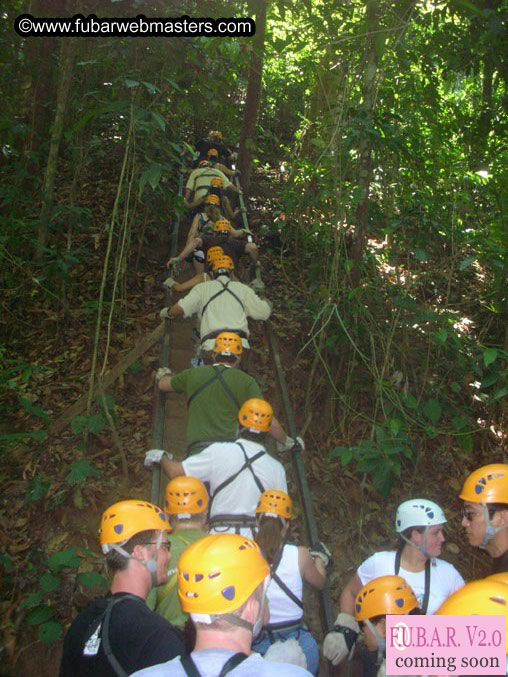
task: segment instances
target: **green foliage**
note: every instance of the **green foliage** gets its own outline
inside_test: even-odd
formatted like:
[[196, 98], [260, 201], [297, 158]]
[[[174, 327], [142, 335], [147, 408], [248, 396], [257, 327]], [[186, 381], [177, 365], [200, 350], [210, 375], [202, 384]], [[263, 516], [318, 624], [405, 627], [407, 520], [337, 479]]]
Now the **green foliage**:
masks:
[[91, 477], [96, 477], [100, 476], [100, 471], [87, 459], [83, 458], [72, 462], [69, 472], [66, 477], [66, 481], [69, 485], [74, 486], [82, 485]]

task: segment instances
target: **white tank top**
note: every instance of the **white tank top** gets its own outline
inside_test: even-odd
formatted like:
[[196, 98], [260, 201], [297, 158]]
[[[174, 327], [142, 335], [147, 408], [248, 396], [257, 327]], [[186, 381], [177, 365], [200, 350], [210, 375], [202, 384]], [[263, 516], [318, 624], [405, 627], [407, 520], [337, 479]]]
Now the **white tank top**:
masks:
[[[270, 615], [269, 624], [295, 621], [299, 621], [303, 615], [303, 611], [280, 587], [275, 580], [272, 579], [268, 588], [267, 593], [269, 603]], [[279, 565], [277, 568], [276, 573], [284, 583], [300, 601], [303, 597], [303, 583], [298, 564], [298, 546], [285, 544], [283, 554]]]

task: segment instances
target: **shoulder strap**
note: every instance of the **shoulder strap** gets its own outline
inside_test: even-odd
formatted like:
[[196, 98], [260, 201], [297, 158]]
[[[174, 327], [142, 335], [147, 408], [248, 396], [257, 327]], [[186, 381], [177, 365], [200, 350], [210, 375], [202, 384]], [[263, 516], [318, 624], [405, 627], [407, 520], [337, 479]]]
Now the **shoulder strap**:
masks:
[[240, 447], [246, 460], [239, 470], [221, 483], [215, 490], [210, 499], [208, 509], [208, 515], [211, 516], [211, 508], [214, 500], [218, 493], [220, 492], [235, 480], [244, 470], [249, 469], [252, 474], [257, 485], [262, 494], [265, 490], [259, 479], [255, 474], [251, 466], [257, 460], [266, 454], [266, 451], [262, 450], [249, 459], [243, 446], [239, 442], [235, 443]]
[[225, 372], [230, 370], [226, 367], [220, 371], [218, 366], [216, 370], [217, 375], [217, 379], [219, 380], [225, 391], [232, 400], [238, 410], [241, 408], [241, 404], [226, 382], [223, 375]]
[[224, 665], [218, 676], [219, 677], [223, 677], [227, 674], [233, 670], [248, 657], [246, 654], [239, 652], [229, 658]]
[[[217, 677], [223, 677], [237, 667], [243, 661], [249, 657], [245, 654], [239, 652], [230, 657], [223, 666]], [[180, 659], [182, 666], [188, 676], [189, 677], [202, 677], [191, 655], [190, 655]]]
[[139, 601], [138, 598], [127, 593], [121, 597], [111, 600], [108, 604], [104, 613], [104, 622], [102, 632], [103, 649], [107, 659], [116, 675], [120, 677], [128, 677], [128, 673], [123, 668], [113, 653], [109, 639], [109, 628], [111, 615], [113, 607], [117, 605], [120, 602], [126, 599], [133, 599]]
[[401, 557], [401, 548], [397, 548], [395, 556], [394, 569], [394, 575], [398, 575], [400, 569]]
[[202, 384], [192, 393], [187, 402], [188, 407], [195, 398], [198, 395], [203, 391], [216, 380], [218, 380], [229, 397], [230, 397], [238, 410], [241, 406], [238, 400], [230, 388], [225, 381], [223, 375], [222, 375], [225, 370], [227, 370], [227, 366], [222, 370], [220, 370], [220, 365], [213, 365], [214, 370], [214, 374], [211, 379]]
[[276, 582], [277, 584], [282, 590], [297, 606], [303, 610], [304, 606], [303, 601], [298, 598], [293, 592], [282, 580], [277, 573], [277, 569], [280, 564], [283, 555], [284, 543], [283, 544], [273, 561], [271, 567], [271, 574], [272, 580]]
[[223, 293], [227, 292], [236, 299], [242, 308], [242, 310], [245, 310], [243, 302], [240, 299], [229, 287], [230, 280], [229, 279], [225, 285], [221, 280], [216, 280], [221, 284], [222, 288], [218, 292], [208, 299], [203, 308], [201, 312], [201, 317], [203, 317], [206, 310], [211, 302]]
[[424, 596], [421, 609], [422, 609], [423, 614], [427, 614], [428, 605], [429, 601], [430, 593], [431, 564], [431, 560], [427, 559], [425, 566], [425, 589]]
[[[427, 613], [428, 606], [430, 595], [430, 588], [431, 566], [431, 560], [427, 558], [425, 566], [425, 574], [424, 595], [421, 609], [423, 614]], [[396, 550], [394, 570], [395, 568], [395, 575], [398, 575], [399, 573], [401, 561], [401, 550], [400, 548]]]
[[181, 664], [185, 672], [188, 677], [201, 677], [201, 674], [197, 668], [190, 654], [189, 656], [184, 657], [180, 657]]

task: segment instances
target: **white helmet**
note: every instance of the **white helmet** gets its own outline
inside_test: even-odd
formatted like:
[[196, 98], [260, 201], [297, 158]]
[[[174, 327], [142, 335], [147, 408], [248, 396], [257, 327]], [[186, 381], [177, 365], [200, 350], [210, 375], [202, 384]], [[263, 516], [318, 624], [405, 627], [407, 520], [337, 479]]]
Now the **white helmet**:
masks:
[[435, 503], [429, 500], [416, 498], [406, 501], [399, 505], [396, 515], [395, 526], [396, 532], [400, 533], [411, 527], [429, 527], [435, 525], [443, 524], [447, 522], [442, 509]]

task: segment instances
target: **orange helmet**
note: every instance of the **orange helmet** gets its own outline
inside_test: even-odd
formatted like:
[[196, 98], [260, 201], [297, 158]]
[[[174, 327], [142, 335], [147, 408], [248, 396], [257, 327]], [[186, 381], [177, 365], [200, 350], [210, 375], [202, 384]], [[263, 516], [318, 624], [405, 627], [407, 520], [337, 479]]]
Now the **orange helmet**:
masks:
[[507, 626], [507, 645], [506, 649], [508, 655], [508, 585], [494, 580], [485, 579], [469, 583], [455, 592], [449, 597], [445, 601], [435, 615], [502, 615], [505, 617]]
[[201, 167], [207, 167], [209, 166], [209, 162], [206, 160], [201, 160], [198, 164], [198, 168]]
[[215, 534], [203, 538], [190, 545], [182, 554], [178, 563], [178, 592], [182, 608], [185, 612], [199, 614], [226, 614], [239, 608], [268, 576], [270, 572], [269, 565], [263, 557], [258, 545], [253, 541], [240, 535], [230, 534]]
[[493, 574], [485, 578], [487, 579], [484, 580], [495, 581], [501, 583], [507, 584], [508, 586], [508, 572], [498, 572], [500, 573]]
[[209, 158], [213, 157], [217, 159], [218, 157], [218, 151], [214, 148], [210, 148], [207, 153], [207, 157]]
[[213, 228], [213, 232], [222, 232], [229, 233], [231, 230], [231, 224], [229, 220], [224, 218], [219, 218], [214, 224]]
[[287, 493], [277, 490], [267, 490], [260, 497], [256, 510], [256, 514], [264, 514], [274, 516], [279, 516], [285, 519], [290, 519], [292, 516], [292, 500]]
[[219, 138], [221, 141], [223, 137], [222, 132], [214, 130], [210, 130], [209, 135], [209, 136], [213, 136]]
[[207, 263], [212, 264], [214, 260], [218, 257], [220, 257], [224, 256], [224, 250], [219, 246], [214, 246], [209, 249], [207, 253]]
[[362, 587], [355, 600], [355, 617], [357, 621], [364, 621], [380, 615], [407, 614], [418, 606], [418, 601], [412, 589], [402, 577], [393, 575], [386, 575], [374, 579]]
[[464, 483], [462, 490], [459, 496], [462, 500], [474, 503], [488, 504], [491, 503], [508, 503], [508, 464], [491, 464], [482, 467], [471, 473]]
[[220, 205], [220, 199], [218, 195], [212, 194], [208, 194], [205, 198], [205, 204], [212, 204], [218, 206]]
[[224, 256], [216, 257], [212, 264], [212, 268], [213, 272], [217, 272], [220, 270], [228, 270], [233, 271], [235, 266], [231, 257], [226, 255], [222, 255]]
[[215, 339], [215, 344], [213, 350], [214, 353], [241, 355], [243, 351], [243, 348], [240, 336], [238, 334], [231, 332], [220, 332]]
[[213, 177], [210, 181], [210, 185], [214, 187], [219, 187], [223, 188], [224, 184], [223, 180], [219, 177]]
[[159, 507], [143, 500], [125, 500], [116, 503], [105, 510], [102, 516], [99, 531], [100, 543], [104, 553], [109, 552], [111, 544], [123, 544], [139, 532], [150, 530], [165, 531], [171, 531], [165, 514]]
[[238, 419], [241, 426], [248, 429], [253, 432], [266, 432], [270, 430], [273, 416], [273, 410], [270, 404], [264, 400], [256, 398], [251, 398], [243, 404], [238, 413]]
[[166, 488], [165, 502], [166, 512], [170, 515], [178, 515], [184, 517], [204, 512], [208, 505], [209, 499], [207, 491], [202, 481], [194, 477], [188, 476], [178, 476], [169, 482]]

